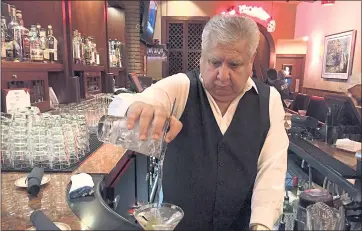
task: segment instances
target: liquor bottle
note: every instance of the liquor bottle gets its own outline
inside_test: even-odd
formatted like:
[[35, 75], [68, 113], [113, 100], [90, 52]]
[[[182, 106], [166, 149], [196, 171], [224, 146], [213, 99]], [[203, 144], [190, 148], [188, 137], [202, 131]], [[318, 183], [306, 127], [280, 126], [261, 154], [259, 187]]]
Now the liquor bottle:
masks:
[[76, 64], [80, 63], [80, 50], [79, 37], [78, 30], [74, 30], [73, 35], [72, 45], [73, 47], [73, 55], [74, 63]]
[[40, 37], [40, 34], [41, 26], [38, 22], [36, 25], [37, 37]]
[[119, 67], [122, 67], [122, 42], [119, 42]]
[[36, 36], [36, 27], [35, 25], [31, 25], [30, 32], [29, 30], [30, 48], [30, 60], [32, 61], [36, 60], [36, 51], [37, 53], [36, 48], [36, 42], [35, 44], [36, 38], [35, 40]]
[[39, 36], [38, 38], [38, 33], [37, 28], [35, 25], [31, 25], [30, 34], [30, 48], [31, 60], [35, 62], [41, 62], [43, 61], [43, 57], [41, 51], [41, 44]]
[[94, 64], [99, 65], [100, 65], [100, 57], [98, 52], [96, 48], [96, 44], [94, 44], [95, 55], [96, 59], [96, 63]]
[[91, 50], [89, 38], [88, 36], [87, 39], [84, 35], [84, 41], [83, 39], [84, 44], [85, 56], [85, 61], [86, 65], [90, 65], [91, 63], [91, 53], [90, 48]]
[[30, 59], [30, 44], [29, 31], [28, 29], [24, 27], [24, 22], [22, 16], [22, 11], [20, 10], [16, 10], [16, 15], [17, 21], [20, 27], [21, 35], [22, 54], [22, 61], [29, 61]]
[[110, 67], [113, 67], [113, 55], [112, 57], [113, 50], [112, 45], [112, 41], [113, 40], [109, 39], [108, 44], [109, 50], [108, 48], [109, 52], [109, 57]]
[[2, 59], [6, 59], [6, 39], [7, 29], [6, 20], [5, 16], [1, 16], [1, 46], [2, 50], [1, 55]]
[[94, 65], [96, 62], [96, 58], [94, 46], [95, 42], [94, 43], [94, 38], [90, 36], [89, 38], [90, 54], [90, 65]]
[[87, 58], [88, 54], [87, 51], [88, 53], [88, 47], [86, 43], [86, 37], [84, 34], [81, 38], [81, 43], [83, 52], [83, 56], [82, 61], [83, 65], [86, 65], [87, 63], [87, 61], [85, 61], [89, 58]]
[[44, 28], [41, 28], [40, 31], [40, 56], [42, 60], [41, 61], [49, 60], [49, 54], [47, 48], [47, 41], [46, 32]]
[[84, 47], [82, 35], [79, 31], [78, 33], [78, 40], [79, 48], [78, 48], [80, 52], [79, 55], [79, 63], [83, 64], [83, 65], [85, 64], [85, 60]]
[[57, 58], [57, 40], [53, 35], [52, 25], [48, 25], [48, 29], [47, 44], [47, 52], [49, 57], [48, 62], [49, 62], [53, 63], [58, 61]]
[[119, 42], [116, 38], [114, 42], [115, 50], [115, 58], [114, 63], [116, 67], [119, 67], [119, 60], [120, 56], [119, 58], [120, 53], [119, 48]]
[[116, 40], [112, 40], [111, 44], [112, 48], [112, 63], [113, 67], [117, 67], [117, 63], [116, 48]]
[[19, 58], [21, 58], [21, 54], [22, 52], [20, 47], [21, 43], [21, 36], [18, 23], [16, 21], [16, 16], [15, 18], [16, 10], [14, 6], [10, 6], [10, 11], [9, 13], [11, 17], [11, 20], [7, 27], [7, 37], [6, 60], [11, 61], [19, 61]]

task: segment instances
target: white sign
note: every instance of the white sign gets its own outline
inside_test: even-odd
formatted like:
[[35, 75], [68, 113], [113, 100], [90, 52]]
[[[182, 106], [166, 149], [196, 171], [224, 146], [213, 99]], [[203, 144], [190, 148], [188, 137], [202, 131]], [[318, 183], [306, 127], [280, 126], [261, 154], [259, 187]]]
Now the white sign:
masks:
[[30, 96], [29, 89], [21, 88], [17, 89], [5, 89], [3, 90], [4, 94], [6, 109], [7, 112], [15, 110], [21, 108], [30, 107], [31, 105], [30, 100]]

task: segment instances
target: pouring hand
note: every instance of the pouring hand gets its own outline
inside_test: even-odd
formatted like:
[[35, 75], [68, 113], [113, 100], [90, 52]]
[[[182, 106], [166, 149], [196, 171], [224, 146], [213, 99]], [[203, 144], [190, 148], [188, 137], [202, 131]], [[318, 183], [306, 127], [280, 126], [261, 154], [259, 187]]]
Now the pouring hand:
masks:
[[[145, 141], [147, 138], [148, 132], [151, 122], [152, 126], [151, 135], [153, 139], [158, 139], [162, 138], [162, 133], [164, 125], [169, 116], [167, 111], [164, 107], [147, 104], [143, 102], [135, 102], [128, 108], [127, 115], [127, 125], [129, 130], [133, 129], [136, 122], [139, 121], [139, 125], [140, 139]], [[182, 123], [176, 118], [172, 116], [170, 122], [170, 129], [166, 135], [166, 142], [171, 142], [177, 135], [181, 131], [182, 127]]]

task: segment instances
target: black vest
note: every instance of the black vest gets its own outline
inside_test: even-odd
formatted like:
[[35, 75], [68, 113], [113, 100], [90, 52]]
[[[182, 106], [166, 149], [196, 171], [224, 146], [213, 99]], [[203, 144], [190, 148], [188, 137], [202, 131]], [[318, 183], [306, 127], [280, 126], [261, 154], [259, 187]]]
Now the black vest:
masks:
[[260, 152], [270, 126], [269, 119], [269, 99], [270, 87], [260, 82], [256, 82], [259, 95], [252, 87], [239, 101], [235, 114], [229, 127], [224, 135], [222, 135], [210, 106], [204, 89], [199, 79], [199, 70], [187, 73], [190, 80], [190, 87], [189, 94], [185, 109], [180, 120], [183, 124], [183, 129], [175, 139], [168, 146], [164, 163], [163, 186], [164, 202], [174, 204], [181, 207], [185, 213], [183, 219], [175, 230], [247, 230], [249, 225], [251, 210], [251, 196], [257, 172], [257, 164]]

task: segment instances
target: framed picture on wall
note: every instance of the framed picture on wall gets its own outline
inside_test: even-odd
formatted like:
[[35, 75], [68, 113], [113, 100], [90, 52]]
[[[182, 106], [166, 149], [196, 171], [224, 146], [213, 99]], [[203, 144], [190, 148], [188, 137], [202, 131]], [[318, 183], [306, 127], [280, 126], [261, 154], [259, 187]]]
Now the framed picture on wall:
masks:
[[356, 30], [352, 30], [344, 32], [325, 36], [324, 49], [324, 53], [322, 67], [322, 78], [335, 79], [340, 79], [347, 80], [350, 75], [351, 75], [353, 62], [354, 53], [356, 36]]
[[293, 72], [292, 73], [293, 69], [293, 65], [291, 64], [282, 64], [282, 69], [284, 72], [286, 76], [286, 77], [291, 76]]

